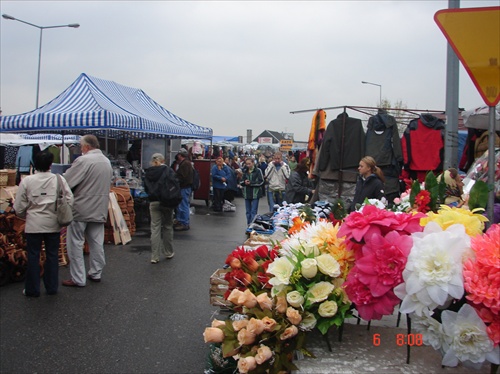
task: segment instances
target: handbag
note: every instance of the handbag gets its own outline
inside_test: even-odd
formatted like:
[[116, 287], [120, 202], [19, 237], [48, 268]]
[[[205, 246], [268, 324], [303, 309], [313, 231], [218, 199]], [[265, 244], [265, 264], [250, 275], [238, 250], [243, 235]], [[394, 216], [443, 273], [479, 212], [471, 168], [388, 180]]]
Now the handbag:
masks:
[[73, 217], [72, 208], [68, 204], [62, 189], [59, 187], [62, 183], [60, 179], [62, 177], [58, 174], [56, 174], [57, 182], [57, 189], [56, 187], [57, 194], [55, 210], [56, 211], [58, 224], [61, 226], [67, 226], [73, 221]]

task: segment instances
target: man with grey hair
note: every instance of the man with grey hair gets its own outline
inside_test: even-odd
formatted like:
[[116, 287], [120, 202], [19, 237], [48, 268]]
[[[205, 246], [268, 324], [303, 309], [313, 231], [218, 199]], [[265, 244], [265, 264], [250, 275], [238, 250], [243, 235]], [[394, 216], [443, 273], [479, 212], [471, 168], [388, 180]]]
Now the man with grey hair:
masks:
[[[71, 278], [62, 282], [62, 286], [75, 287], [84, 287], [87, 279], [94, 282], [100, 282], [102, 271], [105, 265], [104, 244], [104, 226], [107, 219], [110, 188], [112, 177], [112, 169], [110, 161], [101, 151], [98, 139], [93, 135], [84, 135], [80, 141], [82, 155], [75, 160], [72, 165], [64, 174], [66, 180], [74, 195], [74, 203], [73, 207], [74, 221], [67, 227], [67, 250], [70, 261], [70, 274]], [[86, 275], [83, 251], [85, 239], [89, 246], [89, 270]]]

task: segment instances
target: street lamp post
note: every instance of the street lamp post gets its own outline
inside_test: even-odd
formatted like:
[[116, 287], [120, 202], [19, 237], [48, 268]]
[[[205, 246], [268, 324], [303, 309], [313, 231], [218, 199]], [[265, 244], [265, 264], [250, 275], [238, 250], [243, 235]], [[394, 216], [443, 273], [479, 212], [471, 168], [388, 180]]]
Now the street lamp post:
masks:
[[363, 84], [367, 84], [377, 86], [379, 87], [379, 105], [382, 106], [382, 85], [380, 84], [373, 83], [365, 81], [360, 82]]
[[42, 41], [43, 30], [46, 29], [67, 27], [76, 28], [80, 27], [80, 25], [76, 23], [70, 24], [61, 25], [45, 26], [41, 26], [25, 21], [16, 18], [6, 14], [1, 14], [4, 19], [17, 21], [37, 28], [40, 30], [39, 47], [38, 70], [37, 77], [36, 100], [36, 108], [40, 107], [39, 106], [39, 91], [40, 83], [41, 63]]

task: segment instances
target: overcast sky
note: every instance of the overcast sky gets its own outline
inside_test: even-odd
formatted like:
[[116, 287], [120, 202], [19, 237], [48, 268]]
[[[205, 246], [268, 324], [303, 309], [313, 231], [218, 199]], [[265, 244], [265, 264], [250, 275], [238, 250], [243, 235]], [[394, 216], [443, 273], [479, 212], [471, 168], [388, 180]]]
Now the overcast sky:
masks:
[[[296, 140], [307, 140], [313, 113], [290, 114], [291, 111], [336, 106], [376, 106], [379, 100], [379, 87], [360, 83], [366, 81], [382, 85], [382, 98], [393, 102], [402, 101], [408, 108], [444, 110], [446, 94], [446, 39], [432, 18], [437, 11], [448, 7], [448, 1], [260, 1], [11, 1], [1, 0], [1, 13], [41, 26], [80, 23], [80, 28], [44, 29], [43, 38], [40, 92], [40, 107], [63, 91], [82, 73], [141, 89], [166, 109], [195, 124], [212, 128], [215, 136], [246, 136], [247, 129], [252, 129], [254, 137], [265, 129], [294, 133]], [[39, 30], [34, 27], [1, 18], [0, 105], [4, 115], [24, 113], [35, 109], [39, 37]], [[460, 66], [459, 106], [468, 109], [485, 105], [464, 69]], [[500, 0], [462, 1], [460, 7], [500, 6]], [[336, 117], [338, 111], [328, 111], [327, 122]]]

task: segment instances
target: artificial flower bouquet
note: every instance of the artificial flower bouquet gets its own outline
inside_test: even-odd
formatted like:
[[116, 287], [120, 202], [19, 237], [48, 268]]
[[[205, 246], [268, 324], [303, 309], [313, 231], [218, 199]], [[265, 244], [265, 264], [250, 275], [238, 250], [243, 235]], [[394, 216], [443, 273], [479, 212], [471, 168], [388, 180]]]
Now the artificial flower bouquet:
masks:
[[301, 231], [295, 233], [281, 243], [280, 257], [276, 259], [269, 266], [268, 271], [273, 277], [268, 281], [272, 286], [271, 294], [289, 305], [292, 310], [299, 312], [303, 319], [309, 321], [304, 329], [309, 330], [316, 327], [322, 334], [326, 334], [332, 325], [341, 326], [345, 318], [350, 317], [351, 304], [344, 290], [343, 284], [354, 260], [354, 256], [350, 252], [345, 245], [344, 240], [337, 236], [338, 226], [333, 226], [332, 222], [320, 221], [306, 224]]
[[372, 205], [365, 205], [361, 210], [352, 212], [345, 220], [340, 229], [338, 234], [346, 237], [348, 245], [354, 253], [356, 258], [354, 266], [347, 276], [345, 291], [351, 301], [355, 304], [359, 317], [365, 320], [380, 319], [385, 315], [393, 314], [395, 306], [401, 302], [392, 289], [404, 281], [402, 275], [413, 242], [410, 234], [422, 231], [420, 221], [425, 215], [421, 213], [397, 213]]
[[241, 308], [243, 312], [239, 314], [233, 314], [227, 321], [214, 320], [211, 327], [205, 329], [204, 336], [205, 342], [212, 343], [221, 343], [223, 358], [232, 357], [236, 362], [238, 373], [282, 373], [297, 369], [291, 360], [296, 349], [308, 354], [304, 347], [305, 332], [301, 328], [302, 318], [298, 312], [294, 311], [278, 299], [275, 303], [265, 291], [255, 295], [248, 288], [243, 292], [236, 288], [231, 293], [228, 298], [237, 307]]
[[269, 249], [268, 245], [262, 245], [254, 250], [247, 250], [242, 246], [235, 249], [226, 258], [225, 264], [229, 266], [229, 270], [225, 275], [225, 279], [228, 283], [228, 289], [224, 295], [227, 300], [231, 292], [235, 289], [242, 291], [249, 289], [254, 292], [259, 292], [265, 289], [270, 289], [271, 285], [268, 283], [269, 277], [267, 274], [268, 267], [278, 255], [278, 248]]

